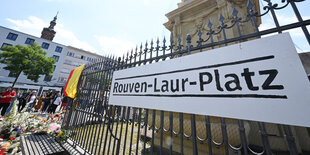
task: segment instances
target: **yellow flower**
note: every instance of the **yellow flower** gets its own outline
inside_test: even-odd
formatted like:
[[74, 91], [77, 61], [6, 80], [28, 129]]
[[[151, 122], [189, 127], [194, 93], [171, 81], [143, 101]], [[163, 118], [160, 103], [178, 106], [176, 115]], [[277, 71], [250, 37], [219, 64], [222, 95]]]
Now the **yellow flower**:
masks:
[[63, 132], [61, 131], [60, 131], [57, 136], [60, 138], [62, 136]]
[[49, 128], [47, 131], [47, 133], [50, 133], [51, 132]]
[[11, 145], [10, 142], [6, 142], [1, 145], [1, 149], [3, 149], [7, 150], [10, 146]]

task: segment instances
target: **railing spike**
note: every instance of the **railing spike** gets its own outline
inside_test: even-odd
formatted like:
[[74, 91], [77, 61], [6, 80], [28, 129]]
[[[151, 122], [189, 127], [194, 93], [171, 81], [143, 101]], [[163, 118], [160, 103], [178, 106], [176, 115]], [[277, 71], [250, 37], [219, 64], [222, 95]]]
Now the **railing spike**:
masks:
[[188, 33], [186, 37], [187, 43], [191, 43], [191, 35], [189, 34]]
[[252, 0], [248, 0], [248, 4], [247, 7], [249, 10], [253, 10], [254, 4], [250, 1]]
[[212, 24], [209, 18], [208, 22], [208, 26], [211, 30], [212, 27]]
[[237, 17], [238, 13], [238, 11], [234, 6], [233, 10], [232, 15], [236, 17]]
[[224, 17], [221, 12], [220, 15], [219, 21], [222, 23], [224, 23], [225, 18]]
[[198, 28], [198, 35], [200, 39], [202, 35], [202, 34], [201, 30], [202, 29]]

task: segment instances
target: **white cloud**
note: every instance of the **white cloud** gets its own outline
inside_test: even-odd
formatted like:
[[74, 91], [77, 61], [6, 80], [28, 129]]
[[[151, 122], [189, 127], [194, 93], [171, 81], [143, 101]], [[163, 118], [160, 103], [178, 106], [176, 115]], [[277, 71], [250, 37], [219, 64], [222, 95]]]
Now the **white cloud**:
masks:
[[[56, 35], [54, 41], [61, 44], [68, 45], [86, 50], [86, 51], [97, 52], [97, 50], [92, 46], [88, 43], [79, 39], [73, 32], [67, 29], [61, 24], [57, 24], [55, 27]], [[28, 19], [22, 20], [16, 20], [8, 18], [6, 20], [13, 24], [12, 28], [19, 31], [30, 34], [35, 36], [40, 37], [40, 34], [43, 28], [49, 26], [49, 22], [46, 22], [39, 18], [34, 16], [30, 16]]]
[[42, 31], [43, 27], [45, 27], [49, 24], [38, 18], [34, 16], [30, 16], [28, 19], [24, 20], [16, 20], [8, 18], [6, 20], [13, 24], [14, 26], [10, 27], [18, 31], [22, 31], [22, 32], [30, 34], [35, 36], [39, 36], [41, 31]]
[[94, 37], [96, 38], [105, 54], [112, 55], [121, 56], [125, 53], [134, 48], [135, 48], [136, 45], [133, 43], [125, 39], [121, 38], [111, 37], [103, 36], [99, 36], [95, 35]]

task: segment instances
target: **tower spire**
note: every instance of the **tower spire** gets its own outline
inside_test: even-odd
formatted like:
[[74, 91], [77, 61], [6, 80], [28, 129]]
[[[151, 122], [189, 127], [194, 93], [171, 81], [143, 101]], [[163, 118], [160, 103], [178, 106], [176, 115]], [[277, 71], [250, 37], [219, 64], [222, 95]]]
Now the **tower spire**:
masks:
[[52, 21], [51, 21], [49, 26], [48, 28], [44, 28], [41, 33], [41, 38], [42, 38], [52, 41], [55, 36], [56, 32], [54, 29], [54, 27], [56, 24], [56, 22], [59, 11], [58, 11], [56, 15]]
[[53, 22], [57, 23], [56, 22], [59, 11], [57, 11], [57, 13], [53, 20]]

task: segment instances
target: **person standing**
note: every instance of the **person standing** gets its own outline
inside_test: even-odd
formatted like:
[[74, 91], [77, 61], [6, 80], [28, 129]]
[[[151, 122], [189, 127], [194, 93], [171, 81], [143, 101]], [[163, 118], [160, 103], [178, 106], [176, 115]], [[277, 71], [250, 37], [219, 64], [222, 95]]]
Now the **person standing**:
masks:
[[[15, 96], [11, 101], [9, 106], [6, 111], [6, 115], [8, 115], [13, 107], [13, 105], [15, 101], [16, 99], [17, 101], [17, 99], [20, 94], [19, 95], [19, 90], [16, 90], [16, 95]], [[13, 89], [13, 91], [14, 91], [14, 90]]]
[[21, 112], [26, 105], [26, 99], [29, 94], [30, 96], [30, 92], [24, 92], [19, 99], [18, 110], [18, 112]]
[[36, 111], [39, 111], [41, 108], [43, 101], [45, 97], [45, 93], [43, 93], [39, 98], [38, 102], [34, 107]]
[[44, 102], [42, 107], [41, 112], [46, 112], [48, 109], [49, 104], [50, 106], [50, 101], [52, 96], [52, 92], [50, 91], [48, 92], [47, 92], [45, 97], [43, 101]]
[[13, 87], [9, 87], [8, 86], [7, 91], [3, 92], [0, 96], [0, 103], [1, 115], [4, 116], [8, 107], [9, 107], [10, 103], [15, 96], [16, 96], [16, 92], [11, 88]]
[[33, 107], [36, 103], [36, 97], [37, 91], [33, 91], [31, 94], [31, 95], [28, 96], [26, 102], [28, 103], [25, 103], [29, 106], [27, 106], [27, 110], [25, 111], [30, 112]]
[[54, 98], [52, 105], [51, 103], [51, 108], [50, 112], [52, 113], [56, 113], [55, 112], [57, 108], [61, 103], [62, 102], [61, 99], [61, 94], [59, 93], [57, 93], [56, 96], [55, 100]]

